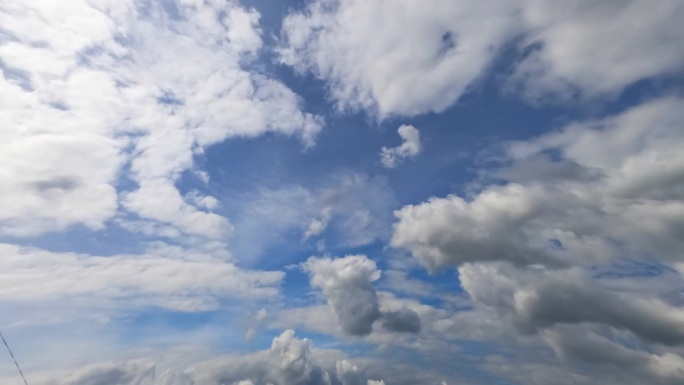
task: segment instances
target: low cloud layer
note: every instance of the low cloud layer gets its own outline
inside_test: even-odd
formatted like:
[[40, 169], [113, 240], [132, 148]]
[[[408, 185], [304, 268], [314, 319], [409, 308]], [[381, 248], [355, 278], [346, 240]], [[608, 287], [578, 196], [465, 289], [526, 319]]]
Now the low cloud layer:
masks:
[[188, 368], [178, 368], [158, 369], [154, 363], [144, 359], [109, 363], [78, 369], [61, 380], [50, 380], [38, 382], [43, 385], [112, 385], [116, 384], [137, 385], [266, 385], [363, 385], [384, 384], [383, 380], [367, 378], [364, 369], [357, 364], [346, 360], [339, 351], [315, 350], [309, 340], [297, 338], [293, 330], [287, 330], [274, 338], [269, 349], [249, 354], [218, 357], [209, 361], [201, 361]]

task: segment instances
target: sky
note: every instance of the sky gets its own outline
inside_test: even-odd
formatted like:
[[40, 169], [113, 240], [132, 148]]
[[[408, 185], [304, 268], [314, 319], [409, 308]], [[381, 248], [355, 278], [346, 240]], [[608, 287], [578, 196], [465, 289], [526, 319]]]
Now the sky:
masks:
[[[0, 9], [0, 327], [30, 385], [590, 385], [684, 384], [684, 22], [684, 2], [677, 0], [488, 0], [304, 0], [3, 0]], [[8, 353], [0, 353], [0, 383], [24, 384]]]

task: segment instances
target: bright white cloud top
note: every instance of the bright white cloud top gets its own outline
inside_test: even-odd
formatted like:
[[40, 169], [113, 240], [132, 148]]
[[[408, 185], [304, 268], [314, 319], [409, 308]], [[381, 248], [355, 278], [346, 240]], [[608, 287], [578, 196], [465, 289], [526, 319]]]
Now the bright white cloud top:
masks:
[[419, 131], [414, 127], [410, 125], [403, 125], [399, 127], [397, 132], [404, 142], [396, 147], [389, 148], [383, 146], [380, 152], [380, 156], [382, 165], [387, 168], [395, 168], [403, 159], [415, 157], [421, 152], [420, 135]]
[[[684, 383], [684, 28], [684, 3], [678, 0], [574, 0], [558, 2], [535, 0], [436, 0], [428, 4], [406, 0], [314, 0], [303, 2], [239, 0], [6, 0], [0, 6], [0, 325], [31, 385], [278, 385], [545, 384], [676, 385]], [[0, 383], [23, 384], [9, 356], [0, 359]]]

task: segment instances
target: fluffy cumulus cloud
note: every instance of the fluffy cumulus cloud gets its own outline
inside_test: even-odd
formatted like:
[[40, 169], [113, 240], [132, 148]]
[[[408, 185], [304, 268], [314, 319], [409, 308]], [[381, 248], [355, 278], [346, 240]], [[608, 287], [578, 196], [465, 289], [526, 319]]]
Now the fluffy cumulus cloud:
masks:
[[[511, 45], [522, 54], [506, 83], [508, 90], [533, 101], [551, 97], [564, 101], [615, 94], [627, 86], [642, 79], [676, 73], [684, 67], [681, 37], [684, 30], [677, 22], [684, 14], [684, 6], [677, 0], [661, 1], [655, 8], [649, 0], [595, 2], [590, 0], [574, 0], [556, 4], [535, 0], [493, 1], [484, 4], [476, 0], [436, 1], [429, 7], [410, 1], [319, 0], [310, 3], [302, 11], [288, 15], [283, 24], [282, 61], [301, 71], [309, 71], [328, 82], [331, 96], [343, 108], [363, 108], [381, 117], [443, 111], [476, 84]], [[412, 32], [409, 37], [405, 32], [408, 27]]]
[[[638, 105], [615, 116], [575, 123], [533, 139], [505, 144], [500, 169], [485, 172], [480, 183], [493, 183], [469, 195], [433, 198], [419, 205], [409, 205], [397, 211], [392, 245], [407, 250], [427, 268], [433, 270], [453, 266], [457, 268], [462, 286], [474, 302], [472, 317], [484, 319], [495, 315], [497, 333], [533, 337], [540, 334], [561, 360], [577, 365], [591, 363], [594, 368], [622, 368], [632, 375], [650, 382], [668, 384], [683, 381], [681, 352], [684, 317], [678, 292], [682, 286], [682, 278], [675, 273], [644, 274], [634, 270], [629, 264], [663, 266], [674, 273], [684, 251], [681, 241], [684, 163], [680, 149], [684, 146], [682, 109], [684, 101], [676, 97], [665, 97]], [[574, 339], [588, 326], [591, 333], [586, 338]], [[455, 325], [467, 319], [461, 314]], [[609, 370], [603, 373], [624, 377]]]
[[393, 168], [397, 166], [399, 162], [406, 158], [411, 158], [416, 156], [421, 152], [420, 133], [416, 128], [410, 125], [403, 125], [398, 128], [398, 132], [403, 141], [401, 145], [392, 148], [382, 147], [380, 155], [382, 165], [387, 168]]
[[327, 301], [333, 310], [337, 320], [344, 331], [353, 335], [365, 335], [371, 333], [373, 323], [381, 316], [377, 295], [372, 283], [380, 278], [380, 272], [373, 261], [362, 255], [357, 255], [338, 259], [322, 258], [310, 258], [303, 267], [310, 273], [312, 286], [320, 288]]
[[384, 384], [383, 380], [367, 379], [363, 363], [353, 363], [345, 359], [341, 351], [313, 349], [310, 340], [297, 338], [293, 330], [287, 330], [274, 338], [270, 348], [250, 354], [222, 356], [210, 360], [200, 361], [187, 368], [175, 367], [163, 369], [148, 360], [138, 360], [108, 363], [79, 369], [60, 380], [50, 380], [38, 382], [44, 385], [112, 385], [116, 384], [137, 385], [220, 385], [224, 384], [247, 385], [357, 385]]
[[418, 333], [421, 329], [421, 321], [417, 312], [406, 307], [398, 309], [382, 310], [378, 294], [373, 283], [379, 279], [381, 274], [374, 261], [363, 255], [352, 255], [341, 258], [317, 257], [310, 257], [303, 265], [304, 270], [309, 273], [312, 286], [321, 290], [328, 304], [332, 310], [336, 320], [343, 332], [356, 336], [365, 336], [373, 332], [373, 324], [380, 319], [383, 328], [390, 332], [407, 333]]
[[[193, 157], [209, 145], [237, 136], [253, 137], [271, 131], [297, 136], [310, 145], [321, 126], [320, 118], [300, 111], [300, 99], [289, 88], [250, 66], [262, 47], [258, 13], [230, 1], [204, 2], [185, 1], [154, 3], [139, 1], [100, 1], [72, 0], [60, 3], [11, 1], [2, 5], [0, 17], [4, 37], [0, 41], [0, 94], [4, 104], [0, 117], [5, 124], [1, 139], [3, 187], [1, 191], [0, 230], [5, 234], [24, 236], [79, 225], [98, 230], [121, 209], [141, 218], [173, 226], [182, 233], [217, 238], [231, 228], [226, 219], [210, 211], [213, 207], [182, 196], [174, 185], [181, 174], [193, 166]], [[132, 187], [123, 188], [122, 179], [133, 181]]]
[[[407, 248], [428, 267], [434, 268], [480, 261], [505, 261], [520, 265], [539, 264], [549, 266], [604, 263], [619, 257], [653, 254], [668, 261], [677, 260], [684, 248], [679, 236], [682, 229], [682, 157], [680, 149], [684, 142], [681, 129], [684, 119], [681, 110], [684, 103], [680, 98], [665, 98], [641, 105], [614, 117], [572, 124], [557, 132], [544, 135], [528, 142], [512, 142], [506, 150], [510, 155], [513, 168], [527, 167], [529, 159], [543, 159], [527, 169], [525, 178], [502, 185], [493, 185], [470, 197], [451, 196], [405, 207], [396, 212], [398, 219], [392, 241], [393, 246]], [[567, 173], [567, 179], [549, 178], [547, 170], [559, 167], [557, 163], [573, 165], [581, 173]], [[564, 159], [557, 162], [539, 156], [551, 151], [559, 151]], [[494, 173], [500, 177], [508, 173]]]

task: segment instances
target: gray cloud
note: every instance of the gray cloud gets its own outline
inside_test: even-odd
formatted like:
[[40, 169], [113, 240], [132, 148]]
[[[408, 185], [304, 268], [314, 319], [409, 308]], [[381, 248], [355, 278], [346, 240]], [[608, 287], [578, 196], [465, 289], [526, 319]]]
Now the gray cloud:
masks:
[[565, 264], [558, 254], [554, 253], [543, 240], [535, 239], [540, 236], [538, 218], [546, 216], [556, 216], [562, 210], [552, 202], [546, 191], [537, 187], [514, 184], [488, 188], [471, 201], [455, 196], [444, 198], [433, 198], [422, 204], [405, 206], [394, 213], [400, 221], [395, 224], [391, 245], [407, 249], [429, 269], [437, 270], [450, 265], [458, 265], [468, 262], [506, 260], [518, 265], [546, 264], [558, 266]]
[[418, 333], [421, 329], [421, 322], [417, 313], [413, 310], [405, 308], [395, 311], [383, 312], [383, 327], [390, 331], [397, 332]]
[[48, 179], [40, 181], [33, 183], [33, 187], [39, 191], [44, 192], [51, 189], [68, 191], [77, 188], [80, 184], [78, 179], [67, 177], [56, 177], [54, 178]]
[[532, 330], [549, 327], [558, 324], [602, 323], [620, 329], [626, 329], [647, 340], [667, 345], [679, 345], [684, 343], [684, 310], [670, 306], [656, 299], [626, 299], [601, 288], [591, 281], [574, 276], [563, 277], [557, 275], [547, 278], [547, 281], [532, 290], [523, 290], [515, 293], [515, 309], [518, 322], [523, 329]]
[[387, 331], [405, 333], [418, 333], [421, 328], [421, 321], [416, 311], [404, 307], [397, 310], [381, 311], [379, 299], [373, 283], [379, 279], [381, 272], [377, 268], [375, 262], [362, 255], [354, 255], [336, 259], [326, 258], [309, 258], [303, 267], [310, 274], [312, 286], [321, 289], [339, 324], [343, 331], [349, 334], [359, 336], [365, 336], [373, 332], [373, 324], [380, 319], [383, 326]]
[[541, 155], [514, 162], [508, 167], [502, 168], [493, 172], [493, 176], [516, 183], [543, 182], [557, 182], [568, 181], [591, 182], [601, 178], [604, 175], [597, 169], [591, 169], [569, 160], [553, 161], [547, 155], [539, 154]]
[[337, 320], [343, 330], [349, 334], [363, 336], [371, 333], [373, 323], [381, 317], [380, 308], [377, 295], [372, 283], [380, 278], [380, 272], [373, 261], [362, 255], [356, 255], [338, 259], [322, 258], [310, 258], [304, 265], [305, 270], [310, 273], [312, 286], [321, 289], [328, 303], [334, 311]]
[[612, 367], [612, 371], [618, 379], [628, 383], [634, 381], [636, 377], [645, 383], [653, 384], [674, 385], [684, 383], [684, 358], [668, 353], [660, 355], [638, 350], [633, 350], [599, 335], [587, 331], [570, 328], [555, 328], [554, 330], [545, 332], [544, 337], [553, 348], [561, 359], [589, 364], [595, 368], [606, 365]]
[[[642, 280], [631, 281], [634, 288], [642, 291], [629, 290], [625, 282], [621, 288], [611, 289], [609, 281], [596, 279], [581, 269], [576, 268], [556, 271], [517, 268], [509, 264], [500, 263], [487, 265], [481, 264], [468, 264], [458, 269], [463, 288], [477, 304], [495, 310], [503, 323], [511, 323], [521, 332], [531, 334], [560, 325], [577, 325], [592, 324], [608, 326], [617, 330], [628, 331], [646, 341], [669, 346], [681, 345], [684, 341], [684, 310], [660, 300], [660, 292], [645, 290], [649, 283]], [[657, 282], [658, 276], [649, 279]]]

